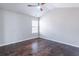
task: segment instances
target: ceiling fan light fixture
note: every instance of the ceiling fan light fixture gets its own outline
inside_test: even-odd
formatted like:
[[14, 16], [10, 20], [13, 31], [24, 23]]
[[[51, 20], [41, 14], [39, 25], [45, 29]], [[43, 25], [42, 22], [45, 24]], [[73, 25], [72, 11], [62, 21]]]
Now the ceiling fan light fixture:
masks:
[[36, 7], [39, 9], [42, 7], [38, 6]]

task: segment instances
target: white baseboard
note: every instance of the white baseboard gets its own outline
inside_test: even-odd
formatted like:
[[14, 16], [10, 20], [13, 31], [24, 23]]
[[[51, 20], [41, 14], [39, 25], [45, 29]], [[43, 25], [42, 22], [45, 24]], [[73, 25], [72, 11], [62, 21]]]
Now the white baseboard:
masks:
[[44, 39], [52, 41], [57, 42], [59, 43], [68, 45], [79, 48], [79, 46], [77, 45], [72, 44], [60, 41], [58, 41], [54, 39], [52, 40], [52, 39], [47, 37], [41, 36], [41, 38], [45, 38]]
[[38, 38], [37, 35], [36, 37], [32, 37], [24, 39], [19, 41], [7, 43], [0, 44], [0, 47], [3, 46], [12, 44], [17, 43], [28, 40], [35, 39], [33, 38]]

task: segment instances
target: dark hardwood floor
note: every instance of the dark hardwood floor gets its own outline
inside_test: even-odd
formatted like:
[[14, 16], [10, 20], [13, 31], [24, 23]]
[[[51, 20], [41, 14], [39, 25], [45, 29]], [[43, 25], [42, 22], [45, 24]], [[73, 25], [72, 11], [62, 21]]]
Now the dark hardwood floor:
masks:
[[79, 56], [79, 48], [78, 48], [71, 46], [59, 43], [44, 39], [40, 38], [35, 38], [37, 39], [33, 39], [21, 42], [14, 44], [8, 45], [1, 47], [0, 48], [0, 55], [3, 56]]

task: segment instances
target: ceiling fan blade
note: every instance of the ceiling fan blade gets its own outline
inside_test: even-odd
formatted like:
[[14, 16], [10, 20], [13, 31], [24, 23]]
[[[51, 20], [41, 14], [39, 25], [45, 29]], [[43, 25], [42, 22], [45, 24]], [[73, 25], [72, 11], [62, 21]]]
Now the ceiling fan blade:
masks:
[[44, 3], [39, 3], [36, 5], [30, 5], [30, 4], [26, 6], [33, 7], [40, 6], [46, 4]]
[[29, 7], [36, 7], [38, 5], [26, 5]]
[[40, 6], [40, 3], [36, 4], [39, 6]]
[[45, 3], [41, 3], [41, 5], [47, 4]]
[[41, 9], [40, 7], [40, 11], [43, 11], [42, 7]]

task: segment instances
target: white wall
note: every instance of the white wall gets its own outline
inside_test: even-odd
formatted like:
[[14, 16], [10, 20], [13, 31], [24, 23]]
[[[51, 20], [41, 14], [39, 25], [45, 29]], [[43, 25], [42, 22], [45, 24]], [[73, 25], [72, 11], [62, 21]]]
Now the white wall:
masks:
[[40, 29], [41, 37], [54, 41], [60, 42], [66, 44], [72, 45], [78, 47], [79, 47], [79, 8], [57, 8], [53, 10], [42, 17], [40, 21]]
[[2, 44], [4, 40], [3, 34], [4, 32], [3, 25], [4, 27], [3, 22], [3, 17], [2, 14], [4, 13], [0, 11], [0, 44]]
[[[37, 18], [27, 15], [23, 14], [10, 11], [2, 10], [0, 10], [0, 11], [4, 13], [0, 15], [4, 16], [3, 17], [3, 19], [0, 18], [2, 20], [4, 20], [2, 27], [5, 27], [4, 28], [4, 36], [3, 34], [4, 39], [4, 43], [0, 45], [5, 45], [18, 42], [30, 39], [36, 37], [37, 37], [37, 35], [33, 36], [35, 35], [32, 35], [32, 20], [36, 19]], [[3, 26], [3, 25], [4, 25], [5, 26]]]

